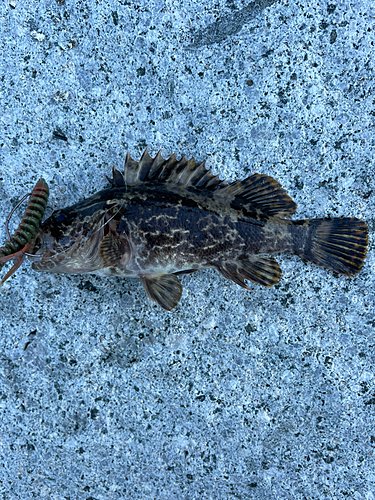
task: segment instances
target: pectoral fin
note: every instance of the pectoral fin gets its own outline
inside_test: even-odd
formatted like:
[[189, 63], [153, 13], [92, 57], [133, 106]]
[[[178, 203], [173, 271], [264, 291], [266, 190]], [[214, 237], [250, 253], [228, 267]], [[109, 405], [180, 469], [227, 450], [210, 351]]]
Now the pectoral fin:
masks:
[[104, 262], [104, 267], [118, 266], [124, 263], [124, 259], [126, 259], [129, 252], [129, 247], [126, 241], [114, 233], [110, 232], [103, 238], [100, 244], [99, 249], [99, 254], [102, 258]]
[[170, 274], [163, 274], [153, 275], [150, 274], [146, 275], [141, 275], [140, 277], [146, 293], [151, 300], [156, 302], [159, 306], [168, 311], [169, 311], [176, 307], [182, 295], [182, 286], [177, 276]]
[[243, 288], [250, 289], [243, 280], [247, 279], [267, 287], [271, 286], [277, 283], [281, 276], [281, 271], [277, 262], [272, 258], [258, 256], [253, 259], [249, 259], [231, 262], [225, 262], [216, 266], [219, 272], [226, 278], [234, 282]]

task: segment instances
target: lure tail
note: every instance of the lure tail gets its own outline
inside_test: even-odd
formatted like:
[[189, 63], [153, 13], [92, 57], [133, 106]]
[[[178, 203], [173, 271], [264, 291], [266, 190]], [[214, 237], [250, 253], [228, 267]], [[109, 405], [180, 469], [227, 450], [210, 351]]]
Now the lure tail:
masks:
[[[30, 199], [27, 206], [25, 213], [16, 231], [0, 249], [0, 268], [1, 270], [5, 263], [11, 260], [16, 260], [15, 264], [0, 282], [0, 286], [19, 268], [25, 258], [25, 254], [29, 251], [34, 240], [38, 232], [47, 202], [49, 194], [49, 189], [45, 180], [41, 177], [34, 187], [30, 195]], [[13, 211], [9, 214], [12, 215]]]
[[293, 224], [306, 226], [306, 237], [303, 242], [301, 247], [294, 252], [301, 257], [315, 264], [326, 268], [343, 275], [354, 276], [360, 271], [367, 253], [368, 237], [368, 230], [365, 222], [356, 218], [334, 218], [330, 219], [312, 219], [304, 221], [297, 221]]

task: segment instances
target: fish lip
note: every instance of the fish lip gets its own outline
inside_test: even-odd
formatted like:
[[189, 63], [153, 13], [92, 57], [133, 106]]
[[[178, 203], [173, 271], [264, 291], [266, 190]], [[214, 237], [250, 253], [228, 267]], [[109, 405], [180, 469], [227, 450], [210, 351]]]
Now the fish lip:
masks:
[[31, 249], [26, 253], [24, 254], [26, 255], [28, 260], [32, 262], [40, 261], [43, 257], [45, 252], [45, 246], [44, 235], [43, 233], [40, 229], [39, 231], [34, 239], [32, 243]]
[[38, 262], [43, 259], [43, 255], [39, 253], [35, 253], [37, 254], [27, 254], [27, 257], [29, 261], [34, 262]]

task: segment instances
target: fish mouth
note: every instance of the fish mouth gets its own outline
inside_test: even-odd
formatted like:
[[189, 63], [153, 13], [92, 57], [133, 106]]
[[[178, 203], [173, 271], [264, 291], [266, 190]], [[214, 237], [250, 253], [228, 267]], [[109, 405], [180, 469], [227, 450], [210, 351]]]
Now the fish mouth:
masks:
[[56, 250], [56, 241], [51, 235], [40, 230], [36, 237], [30, 250], [26, 255], [29, 261], [34, 262], [38, 262], [43, 259], [47, 259], [55, 256], [60, 253]]
[[76, 274], [92, 272], [98, 269], [102, 266], [102, 259], [99, 255], [99, 247], [104, 235], [104, 231], [100, 224], [98, 229], [93, 231], [87, 235], [78, 235], [73, 242], [69, 237], [64, 237], [58, 241], [49, 233], [39, 233], [36, 240], [35, 253], [27, 256], [32, 262], [32, 269], [36, 271]]
[[105, 236], [112, 231], [116, 231], [118, 223], [116, 217], [122, 208], [117, 204], [105, 210], [99, 209], [87, 215], [76, 216], [76, 212], [70, 214], [68, 210], [58, 211], [43, 223], [35, 240], [31, 258], [32, 262], [32, 268], [36, 271], [77, 274], [95, 272], [105, 265], [99, 251], [100, 244]]

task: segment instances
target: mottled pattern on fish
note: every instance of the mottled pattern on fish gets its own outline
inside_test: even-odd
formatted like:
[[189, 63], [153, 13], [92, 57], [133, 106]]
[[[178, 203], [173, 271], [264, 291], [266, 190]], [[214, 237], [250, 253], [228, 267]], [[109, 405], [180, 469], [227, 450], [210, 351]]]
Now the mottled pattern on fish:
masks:
[[255, 174], [244, 180], [227, 184], [205, 168], [204, 163], [198, 164], [193, 159], [177, 161], [174, 155], [165, 161], [160, 153], [152, 159], [146, 150], [139, 162], [135, 162], [128, 153], [123, 174], [114, 168], [110, 187], [68, 208], [55, 212], [41, 227], [33, 251], [42, 260], [33, 263], [33, 270], [72, 273], [90, 273], [106, 276], [140, 277], [149, 297], [166, 310], [170, 310], [177, 305], [183, 289], [177, 276], [213, 266], [225, 277], [247, 289], [246, 279], [270, 287], [280, 279], [281, 271], [276, 261], [268, 255], [283, 252], [293, 253], [324, 267], [349, 276], [355, 275], [360, 269], [366, 254], [367, 240], [367, 228], [365, 222], [354, 218], [322, 219], [293, 221], [288, 218], [296, 211], [296, 205], [281, 186], [271, 177]]

